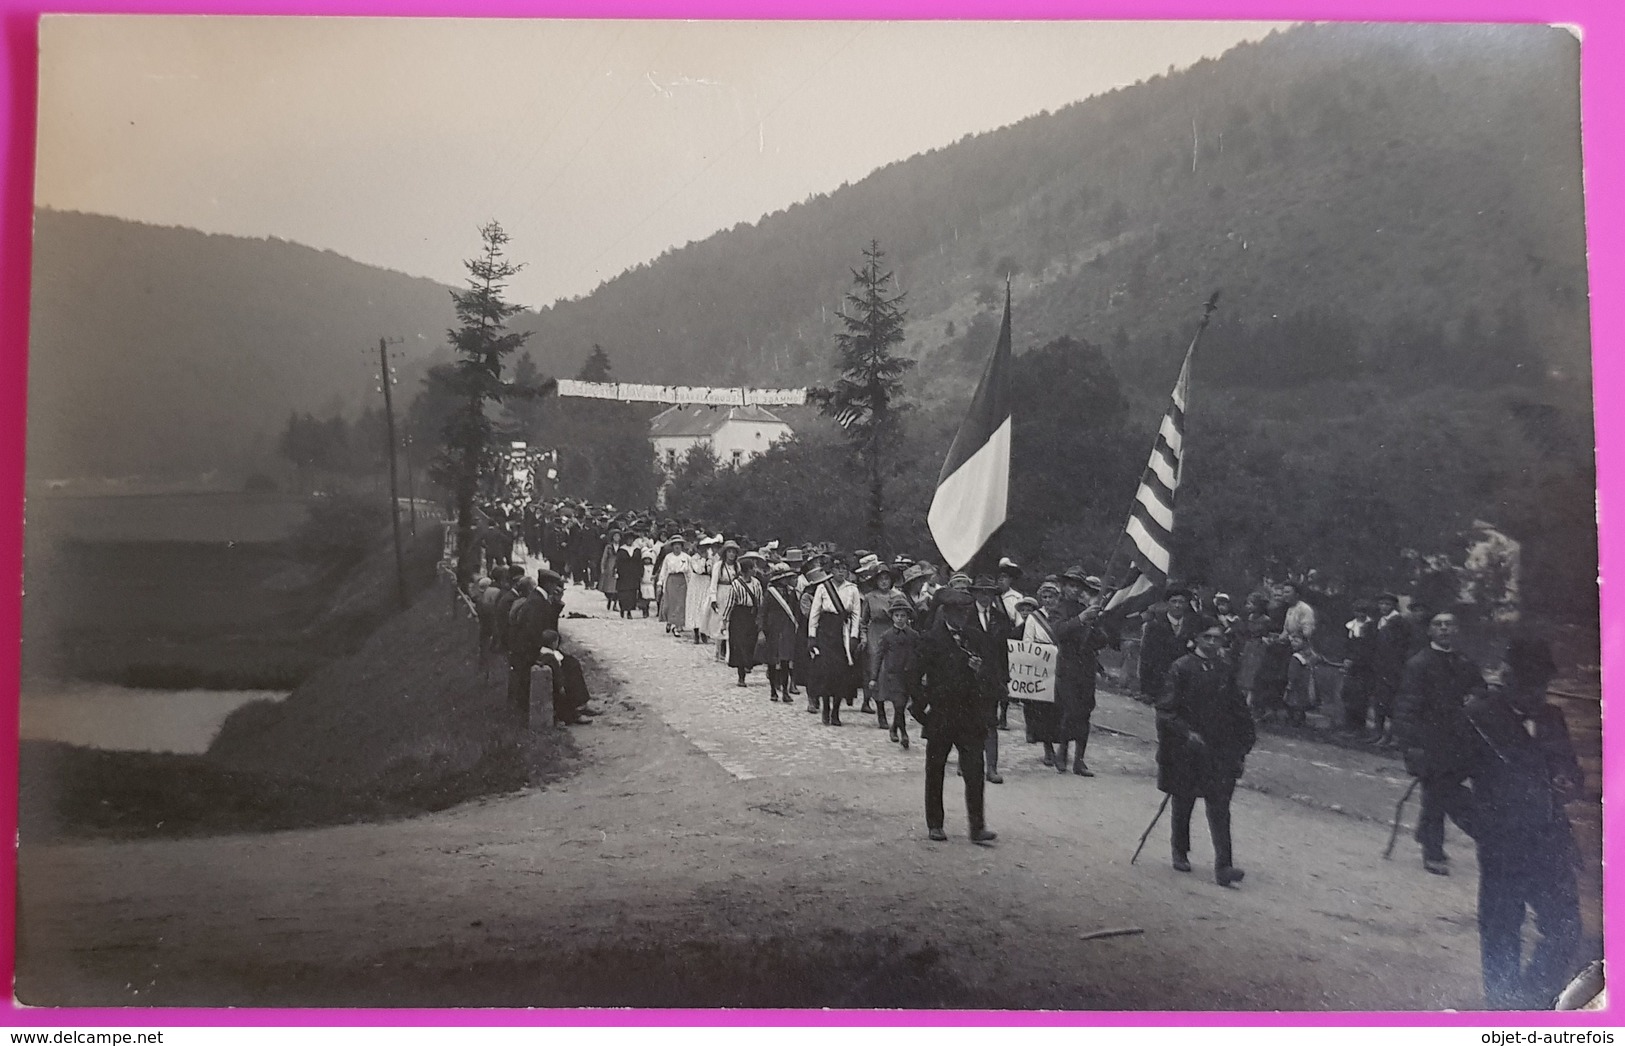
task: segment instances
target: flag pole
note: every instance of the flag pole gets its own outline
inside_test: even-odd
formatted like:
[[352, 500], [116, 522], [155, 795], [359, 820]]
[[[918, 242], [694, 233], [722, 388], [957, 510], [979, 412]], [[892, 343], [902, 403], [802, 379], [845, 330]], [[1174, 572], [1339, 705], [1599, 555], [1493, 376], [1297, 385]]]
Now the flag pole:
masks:
[[[1203, 306], [1203, 311], [1182, 364], [1182, 370], [1191, 360], [1202, 335], [1209, 323], [1212, 315], [1217, 309], [1221, 291], [1215, 290]], [[1129, 532], [1126, 525], [1119, 533], [1105, 567], [1105, 578], [1102, 595], [1109, 597], [1109, 593], [1117, 591], [1118, 562], [1123, 542]], [[1182, 450], [1180, 469], [1183, 473], [1183, 452]], [[1133, 516], [1133, 503], [1131, 499], [1130, 520]]]

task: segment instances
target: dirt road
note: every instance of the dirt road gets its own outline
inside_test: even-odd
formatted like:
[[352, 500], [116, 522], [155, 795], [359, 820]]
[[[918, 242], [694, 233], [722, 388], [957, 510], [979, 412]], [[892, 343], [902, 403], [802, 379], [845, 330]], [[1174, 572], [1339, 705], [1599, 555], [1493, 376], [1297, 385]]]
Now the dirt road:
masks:
[[[1165, 820], [1134, 867], [1128, 857], [1157, 804], [1144, 710], [1120, 697], [1105, 697], [1088, 780], [1045, 769], [1017, 730], [1005, 734], [1004, 784], [987, 788], [994, 847], [968, 843], [956, 779], [948, 778], [949, 842], [928, 842], [922, 816], [923, 745], [904, 753], [855, 711], [842, 729], [824, 728], [798, 704], [771, 704], [759, 670], [745, 690], [706, 651], [664, 635], [658, 622], [604, 617], [601, 597], [572, 588], [569, 607], [598, 615], [565, 622], [568, 639], [592, 654], [591, 679], [608, 714], [578, 732], [584, 768], [567, 782], [404, 822], [181, 841], [47, 844], [22, 848], [18, 996], [29, 1004], [459, 1006], [766, 1006], [1138, 1009], [1427, 1009], [1480, 1006], [1472, 851], [1455, 838], [1455, 876], [1425, 876], [1407, 839], [1391, 862], [1380, 859], [1388, 815], [1400, 780], [1382, 757], [1265, 739], [1234, 806], [1237, 861], [1248, 873], [1238, 890], [1214, 884], [1205, 825], [1195, 825], [1195, 874], [1170, 869]], [[1130, 927], [1143, 934], [1084, 940], [1092, 931]]]

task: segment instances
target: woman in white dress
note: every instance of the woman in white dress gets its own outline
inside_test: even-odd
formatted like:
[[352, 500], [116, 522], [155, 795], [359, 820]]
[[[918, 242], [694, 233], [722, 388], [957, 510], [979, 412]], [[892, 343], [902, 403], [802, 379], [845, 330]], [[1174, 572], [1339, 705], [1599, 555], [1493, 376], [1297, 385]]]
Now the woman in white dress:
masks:
[[708, 635], [717, 637], [715, 655], [718, 661], [726, 661], [726, 623], [731, 607], [731, 596], [732, 584], [739, 574], [737, 561], [740, 549], [736, 541], [729, 540], [723, 543], [719, 559], [713, 571], [708, 593], [706, 627], [702, 630]]
[[699, 543], [697, 550], [689, 556], [687, 590], [687, 603], [684, 618], [685, 625], [691, 630], [696, 645], [707, 642], [709, 637], [706, 631], [711, 578], [714, 564], [714, 550], [721, 540], [705, 537]]

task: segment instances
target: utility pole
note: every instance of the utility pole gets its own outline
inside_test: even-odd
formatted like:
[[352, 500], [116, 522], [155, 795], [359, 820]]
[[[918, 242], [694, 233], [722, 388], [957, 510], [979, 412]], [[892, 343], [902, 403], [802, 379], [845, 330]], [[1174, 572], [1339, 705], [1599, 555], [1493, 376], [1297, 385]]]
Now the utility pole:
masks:
[[409, 509], [410, 532], [415, 538], [417, 517], [415, 492], [414, 465], [412, 454], [412, 438], [409, 431], [404, 436], [402, 441], [406, 457], [406, 463]]
[[387, 358], [387, 339], [381, 337], [379, 341], [380, 385], [384, 396], [389, 457], [389, 471], [392, 527], [397, 579], [398, 600], [403, 610], [408, 604], [399, 510], [395, 428], [393, 415], [392, 386], [395, 380]]

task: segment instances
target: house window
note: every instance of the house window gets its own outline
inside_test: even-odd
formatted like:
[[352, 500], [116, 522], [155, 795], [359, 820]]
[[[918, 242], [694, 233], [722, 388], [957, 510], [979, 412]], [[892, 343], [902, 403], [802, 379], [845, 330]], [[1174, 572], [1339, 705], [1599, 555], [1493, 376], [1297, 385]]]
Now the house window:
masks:
[[677, 451], [673, 448], [668, 448], [666, 452], [666, 461], [668, 466], [675, 467], [677, 463]]
[[742, 465], [744, 456], [742, 450], [734, 450], [732, 453], [732, 465], [737, 468]]

